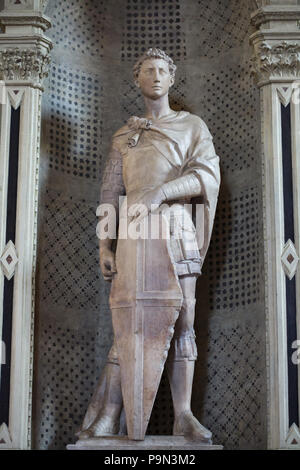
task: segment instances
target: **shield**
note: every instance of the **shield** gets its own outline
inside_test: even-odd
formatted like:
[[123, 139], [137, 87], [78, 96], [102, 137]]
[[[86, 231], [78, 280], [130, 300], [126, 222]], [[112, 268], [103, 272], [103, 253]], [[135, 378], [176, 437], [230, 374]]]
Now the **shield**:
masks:
[[168, 233], [168, 221], [159, 213], [159, 220], [160, 232], [158, 238], [153, 237], [151, 229], [151, 215], [144, 218], [140, 224], [141, 238], [136, 239], [129, 235], [125, 240], [119, 237], [116, 255], [117, 274], [113, 280], [110, 298], [110, 303], [114, 331], [121, 371], [121, 384], [129, 439], [140, 440], [144, 438], [163, 370], [171, 340], [173, 336], [175, 323], [182, 305], [182, 293], [171, 258], [169, 240], [163, 237], [162, 233]]

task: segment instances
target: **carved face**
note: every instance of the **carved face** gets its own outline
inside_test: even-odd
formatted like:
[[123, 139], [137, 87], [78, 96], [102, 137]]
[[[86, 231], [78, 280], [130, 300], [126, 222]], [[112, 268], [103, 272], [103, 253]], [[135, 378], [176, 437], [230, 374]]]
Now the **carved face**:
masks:
[[168, 64], [165, 60], [153, 58], [154, 59], [148, 59], [144, 61], [141, 67], [137, 82], [137, 86], [141, 88], [142, 94], [147, 97], [155, 100], [160, 98], [168, 93], [170, 86], [172, 86], [175, 80], [171, 77]]

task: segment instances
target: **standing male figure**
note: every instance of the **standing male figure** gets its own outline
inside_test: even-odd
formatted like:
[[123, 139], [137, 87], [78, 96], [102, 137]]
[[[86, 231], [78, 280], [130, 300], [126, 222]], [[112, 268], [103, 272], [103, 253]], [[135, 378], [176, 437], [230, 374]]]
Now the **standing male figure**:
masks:
[[[187, 112], [176, 112], [170, 108], [168, 94], [170, 88], [174, 83], [176, 66], [168, 55], [158, 48], [151, 48], [139, 59], [134, 68], [135, 83], [140, 89], [145, 101], [146, 114], [143, 118], [132, 117], [125, 126], [115, 133], [103, 178], [101, 193], [101, 203], [111, 203], [117, 210], [120, 196], [127, 195], [127, 202], [132, 218], [138, 221], [151, 212], [152, 208], [166, 204], [174, 207], [172, 225], [183, 230], [179, 239], [172, 232], [170, 236], [170, 257], [174, 267], [174, 271], [182, 293], [182, 303], [166, 363], [171, 390], [175, 417], [173, 434], [187, 436], [205, 442], [211, 442], [211, 432], [201, 425], [193, 415], [191, 409], [191, 399], [195, 360], [197, 356], [194, 329], [196, 280], [199, 275], [209, 243], [212, 229], [220, 182], [219, 159], [215, 153], [211, 135], [205, 123], [198, 117]], [[119, 434], [122, 406], [121, 378], [117, 345], [115, 341], [109, 353], [107, 364], [87, 411], [81, 430], [80, 438]], [[100, 265], [105, 280], [112, 281], [127, 267], [120, 264], [117, 270], [111, 238], [100, 240]], [[199, 196], [203, 199], [204, 211], [202, 231], [203, 239], [199, 246], [199, 240], [190, 214], [185, 213], [185, 204], [190, 203], [191, 199]]]

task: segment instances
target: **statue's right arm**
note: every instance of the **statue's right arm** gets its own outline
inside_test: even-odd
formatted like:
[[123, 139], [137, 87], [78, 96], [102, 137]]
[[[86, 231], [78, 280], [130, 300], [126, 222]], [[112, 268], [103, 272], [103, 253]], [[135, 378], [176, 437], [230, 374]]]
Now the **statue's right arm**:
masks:
[[[119, 208], [119, 197], [125, 195], [125, 188], [122, 173], [122, 156], [119, 151], [114, 148], [112, 148], [110, 152], [106, 163], [102, 180], [100, 195], [100, 204], [111, 204], [114, 208], [118, 224]], [[111, 281], [113, 276], [116, 271], [115, 264], [115, 255], [112, 249], [112, 245], [113, 239], [107, 238], [99, 241], [100, 265], [105, 280]]]

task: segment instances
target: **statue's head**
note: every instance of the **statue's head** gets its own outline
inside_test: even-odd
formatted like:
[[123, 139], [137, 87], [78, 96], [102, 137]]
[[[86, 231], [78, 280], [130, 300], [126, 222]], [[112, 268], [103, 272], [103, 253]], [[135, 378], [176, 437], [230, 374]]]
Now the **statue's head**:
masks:
[[168, 56], [165, 52], [158, 48], [150, 48], [139, 58], [135, 65], [133, 70], [135, 83], [141, 90], [144, 95], [155, 100], [168, 93], [170, 87], [174, 84], [176, 67], [171, 57]]

